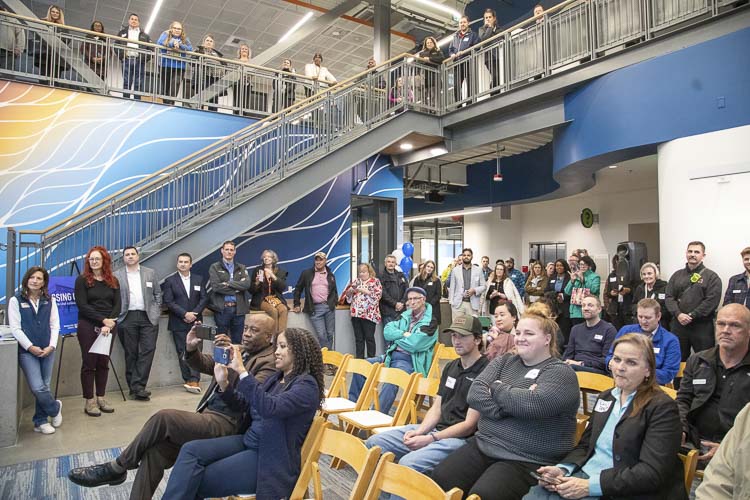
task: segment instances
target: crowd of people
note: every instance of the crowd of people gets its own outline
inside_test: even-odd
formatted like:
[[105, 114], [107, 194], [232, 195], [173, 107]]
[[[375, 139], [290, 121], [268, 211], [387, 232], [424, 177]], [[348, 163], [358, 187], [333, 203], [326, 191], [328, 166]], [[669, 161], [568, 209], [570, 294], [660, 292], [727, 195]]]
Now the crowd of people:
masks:
[[[721, 280], [702, 263], [706, 247], [698, 241], [688, 243], [685, 268], [673, 273], [661, 298], [656, 290], [658, 267], [650, 262], [641, 267], [642, 283], [619, 287], [644, 294], [633, 298], [633, 322], [616, 329], [600, 298], [595, 261], [582, 249], [566, 260], [530, 263], [528, 276], [515, 268], [513, 259], [498, 260], [492, 270], [487, 255], [475, 266], [471, 249], [465, 248], [447, 272], [444, 287], [430, 259], [419, 266], [411, 282], [389, 254], [379, 275], [370, 264], [359, 264], [357, 275], [340, 295], [325, 253], [318, 252], [295, 286], [291, 309], [309, 315], [314, 331], [286, 327], [286, 273], [272, 249], [261, 252], [261, 263], [252, 270], [235, 260], [235, 244], [226, 240], [206, 279], [191, 272], [192, 257], [180, 253], [175, 271], [160, 285], [156, 271], [140, 265], [136, 247], [122, 249], [124, 267], [115, 271], [107, 248], [91, 247], [75, 284], [84, 410], [92, 418], [116, 411], [105, 396], [112, 337], [119, 337], [125, 352], [127, 383], [133, 400], [149, 400], [148, 378], [154, 355], [161, 305], [166, 306], [186, 391], [201, 394], [200, 374], [213, 377], [195, 412], [158, 410], [115, 461], [71, 470], [69, 479], [83, 486], [124, 483], [128, 470], [137, 469], [133, 498], [151, 498], [168, 467], [174, 467], [167, 487], [168, 498], [222, 496], [239, 492], [256, 492], [259, 497], [283, 497], [293, 488], [299, 469], [301, 443], [322, 400], [325, 374], [320, 347], [333, 348], [336, 305], [349, 303], [357, 357], [428, 377], [439, 332], [441, 295], [451, 310], [451, 325], [445, 329], [458, 357], [442, 370], [439, 393], [421, 423], [372, 436], [365, 445], [395, 452], [401, 463], [430, 476], [446, 490], [456, 486], [485, 498], [515, 499], [605, 497], [686, 498], [678, 451], [698, 450], [701, 467], [708, 466], [697, 498], [717, 498], [716, 489], [727, 489], [727, 477], [745, 477], [732, 458], [740, 451], [722, 449], [726, 439], [741, 451], [743, 441], [732, 433], [735, 420], [750, 401], [750, 311], [746, 289], [750, 274], [750, 246], [741, 251], [745, 271], [732, 277], [721, 307]], [[49, 384], [60, 325], [56, 304], [48, 289], [49, 273], [39, 266], [26, 271], [18, 293], [9, 302], [9, 323], [19, 346], [19, 364], [36, 399], [34, 431], [51, 435], [62, 423], [62, 402], [51, 397]], [[580, 402], [576, 370], [612, 376], [614, 388], [599, 394], [587, 429], [576, 443], [576, 417]], [[214, 345], [228, 353], [225, 363], [201, 352], [202, 312], [211, 309], [216, 325]], [[379, 410], [388, 413], [396, 396], [395, 385], [379, 390]], [[374, 342], [375, 325], [384, 323], [385, 354], [376, 356]], [[356, 402], [365, 380], [355, 375], [348, 398]], [[484, 333], [479, 317], [494, 307], [494, 324]], [[668, 384], [678, 385], [676, 401], [661, 388]], [[670, 330], [663, 326], [662, 303], [671, 314]], [[102, 337], [110, 342], [104, 351], [91, 348]], [[568, 321], [559, 321], [568, 304]], [[683, 358], [683, 375], [676, 379]]]

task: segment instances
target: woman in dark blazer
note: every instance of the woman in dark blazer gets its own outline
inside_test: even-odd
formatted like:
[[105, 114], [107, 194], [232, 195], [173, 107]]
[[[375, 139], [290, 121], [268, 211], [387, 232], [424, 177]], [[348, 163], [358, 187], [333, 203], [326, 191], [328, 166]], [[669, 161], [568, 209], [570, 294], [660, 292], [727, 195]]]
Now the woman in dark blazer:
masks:
[[437, 320], [438, 326], [441, 322], [440, 309], [441, 291], [442, 289], [441, 282], [436, 273], [436, 265], [434, 261], [428, 259], [424, 264], [420, 273], [414, 279], [412, 286], [419, 287], [425, 290], [427, 294], [426, 298], [426, 302], [432, 306], [432, 318]]
[[560, 340], [563, 347], [567, 344], [571, 329], [570, 316], [570, 295], [565, 293], [565, 288], [570, 280], [570, 267], [565, 259], [557, 259], [554, 264], [554, 273], [549, 279], [544, 295], [551, 299], [556, 306], [556, 320], [564, 338]]
[[276, 500], [290, 496], [300, 472], [301, 448], [315, 414], [320, 408], [323, 397], [324, 384], [322, 354], [315, 335], [305, 329], [291, 328], [278, 336], [275, 365], [278, 372], [261, 384], [244, 367], [239, 346], [234, 345], [229, 367], [239, 373], [240, 381], [234, 389], [228, 382], [227, 366], [216, 363], [214, 371], [221, 396], [228, 405], [245, 407], [251, 418], [251, 425], [244, 434], [192, 441], [183, 445], [172, 470], [163, 499], [188, 499], [227, 496], [237, 494], [255, 494], [258, 500]]
[[262, 310], [274, 319], [277, 333], [281, 333], [286, 327], [287, 322], [288, 308], [283, 295], [287, 287], [286, 281], [287, 271], [278, 266], [278, 255], [272, 250], [264, 250], [261, 256], [262, 264], [254, 269], [250, 276], [252, 282], [249, 290], [252, 295], [250, 307], [255, 310]]
[[540, 467], [537, 471], [541, 478], [538, 485], [532, 488], [523, 500], [595, 497], [636, 500], [683, 500], [688, 498], [683, 479], [683, 467], [678, 455], [682, 438], [679, 412], [675, 401], [662, 391], [656, 380], [654, 347], [647, 335], [627, 334], [615, 340], [613, 358], [610, 366], [615, 379], [615, 388], [601, 393], [598, 398], [589, 424], [576, 448], [557, 465]]
[[660, 304], [662, 316], [660, 322], [663, 327], [668, 330], [670, 323], [672, 317], [665, 305], [667, 282], [659, 278], [660, 275], [658, 267], [655, 263], [647, 262], [642, 265], [640, 271], [641, 282], [636, 286], [632, 301], [632, 316], [635, 322], [637, 322], [637, 305], [640, 300], [644, 298], [650, 298], [655, 300]]

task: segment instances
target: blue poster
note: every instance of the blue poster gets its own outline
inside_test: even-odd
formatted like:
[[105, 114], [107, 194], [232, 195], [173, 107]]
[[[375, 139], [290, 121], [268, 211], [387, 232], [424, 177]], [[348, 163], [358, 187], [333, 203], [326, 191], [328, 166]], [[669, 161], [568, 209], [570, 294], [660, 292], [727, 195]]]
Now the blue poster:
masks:
[[60, 335], [71, 335], [77, 333], [77, 322], [78, 310], [75, 300], [74, 285], [76, 276], [50, 276], [49, 289], [50, 295], [55, 298], [57, 304], [60, 322]]

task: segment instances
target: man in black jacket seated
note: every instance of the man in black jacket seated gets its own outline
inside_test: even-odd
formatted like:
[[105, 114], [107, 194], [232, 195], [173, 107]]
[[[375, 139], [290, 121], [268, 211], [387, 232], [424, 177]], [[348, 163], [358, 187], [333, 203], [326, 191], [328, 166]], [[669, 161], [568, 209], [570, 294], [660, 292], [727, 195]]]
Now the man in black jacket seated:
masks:
[[301, 297], [303, 290], [305, 295], [304, 313], [309, 315], [319, 342], [320, 346], [332, 349], [335, 335], [335, 311], [338, 298], [338, 292], [334, 274], [327, 264], [327, 255], [322, 252], [317, 252], [314, 256], [314, 266], [302, 272], [295, 287], [293, 295], [293, 310], [296, 314], [300, 312]]
[[729, 304], [720, 309], [717, 317], [715, 330], [717, 345], [709, 349], [693, 354], [687, 361], [677, 397], [683, 431], [683, 444], [701, 450], [699, 461], [708, 462], [716, 452], [721, 441], [733, 425], [735, 417], [750, 400], [750, 310], [739, 304]]
[[[152, 498], [163, 476], [163, 472], [174, 465], [182, 445], [193, 440], [220, 437], [244, 432], [248, 424], [244, 413], [235, 408], [230, 408], [218, 394], [216, 380], [212, 378], [211, 383], [195, 412], [170, 409], [161, 410], [150, 417], [141, 430], [116, 460], [97, 465], [72, 469], [67, 476], [76, 484], [87, 487], [122, 484], [126, 479], [127, 470], [137, 469], [130, 499]], [[272, 339], [275, 332], [275, 321], [265, 314], [252, 314], [245, 324], [242, 340], [246, 369], [261, 383], [276, 372], [274, 350]], [[186, 338], [187, 351], [185, 358], [190, 365], [201, 372], [213, 376], [215, 363], [212, 356], [203, 354], [199, 350], [200, 342], [193, 326]], [[228, 335], [216, 335], [216, 346], [230, 346]], [[229, 384], [233, 386], [239, 383], [239, 375], [229, 369]]]

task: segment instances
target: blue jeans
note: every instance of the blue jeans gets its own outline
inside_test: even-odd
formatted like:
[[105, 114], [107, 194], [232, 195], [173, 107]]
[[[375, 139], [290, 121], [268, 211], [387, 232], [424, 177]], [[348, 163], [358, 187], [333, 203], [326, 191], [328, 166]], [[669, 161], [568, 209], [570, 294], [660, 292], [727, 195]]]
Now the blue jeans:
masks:
[[181, 447], [177, 460], [173, 466], [163, 498], [176, 500], [212, 497], [224, 497], [235, 494], [255, 494], [257, 486], [258, 450], [245, 447], [243, 441], [244, 435], [233, 435], [217, 438], [190, 441]]
[[[558, 500], [562, 498], [558, 493], [549, 491], [541, 486], [537, 485], [532, 487], [522, 500]], [[570, 475], [573, 477], [585, 479], [590, 477], [582, 471], [578, 471], [577, 473]], [[580, 500], [592, 500], [600, 497], [585, 496]]]
[[412, 452], [402, 441], [406, 432], [417, 429], [420, 424], [412, 424], [407, 426], [371, 436], [365, 443], [367, 447], [380, 446], [383, 452], [394, 452], [398, 463], [424, 474], [429, 474], [436, 465], [441, 462], [451, 453], [465, 444], [465, 439], [459, 438], [448, 438], [435, 442]]
[[241, 344], [244, 326], [245, 316], [236, 314], [236, 306], [226, 307], [221, 311], [214, 314], [214, 318], [217, 328], [217, 333], [223, 333], [229, 335], [233, 344]]
[[48, 417], [53, 417], [57, 415], [60, 409], [59, 403], [54, 398], [49, 389], [54, 362], [54, 352], [48, 356], [40, 358], [26, 351], [18, 353], [18, 361], [26, 377], [30, 389], [36, 399], [35, 412], [32, 419], [35, 427], [48, 422]]
[[[398, 391], [398, 387], [392, 384], [384, 384], [380, 391], [379, 397], [380, 411], [387, 414], [389, 413]], [[398, 368], [409, 374], [413, 373], [414, 369], [411, 355], [405, 352], [397, 351], [392, 351], [389, 368]], [[349, 394], [349, 399], [356, 402], [364, 385], [365, 379], [362, 375], [354, 374], [351, 382]], [[373, 363], [383, 362], [386, 357], [382, 355], [371, 358], [366, 360]]]
[[[144, 91], [143, 80], [143, 76], [145, 72], [145, 62], [142, 57], [137, 56], [135, 57], [125, 57], [122, 63], [123, 73], [123, 89], [128, 90], [132, 87], [134, 91]], [[129, 93], [123, 93], [123, 97], [129, 99], [130, 95]], [[136, 94], [134, 97], [136, 100], [140, 100], [140, 96]]]
[[335, 332], [335, 309], [331, 310], [327, 303], [313, 304], [313, 313], [310, 318], [319, 341], [321, 348], [326, 347], [330, 350], [333, 349], [333, 345]]

